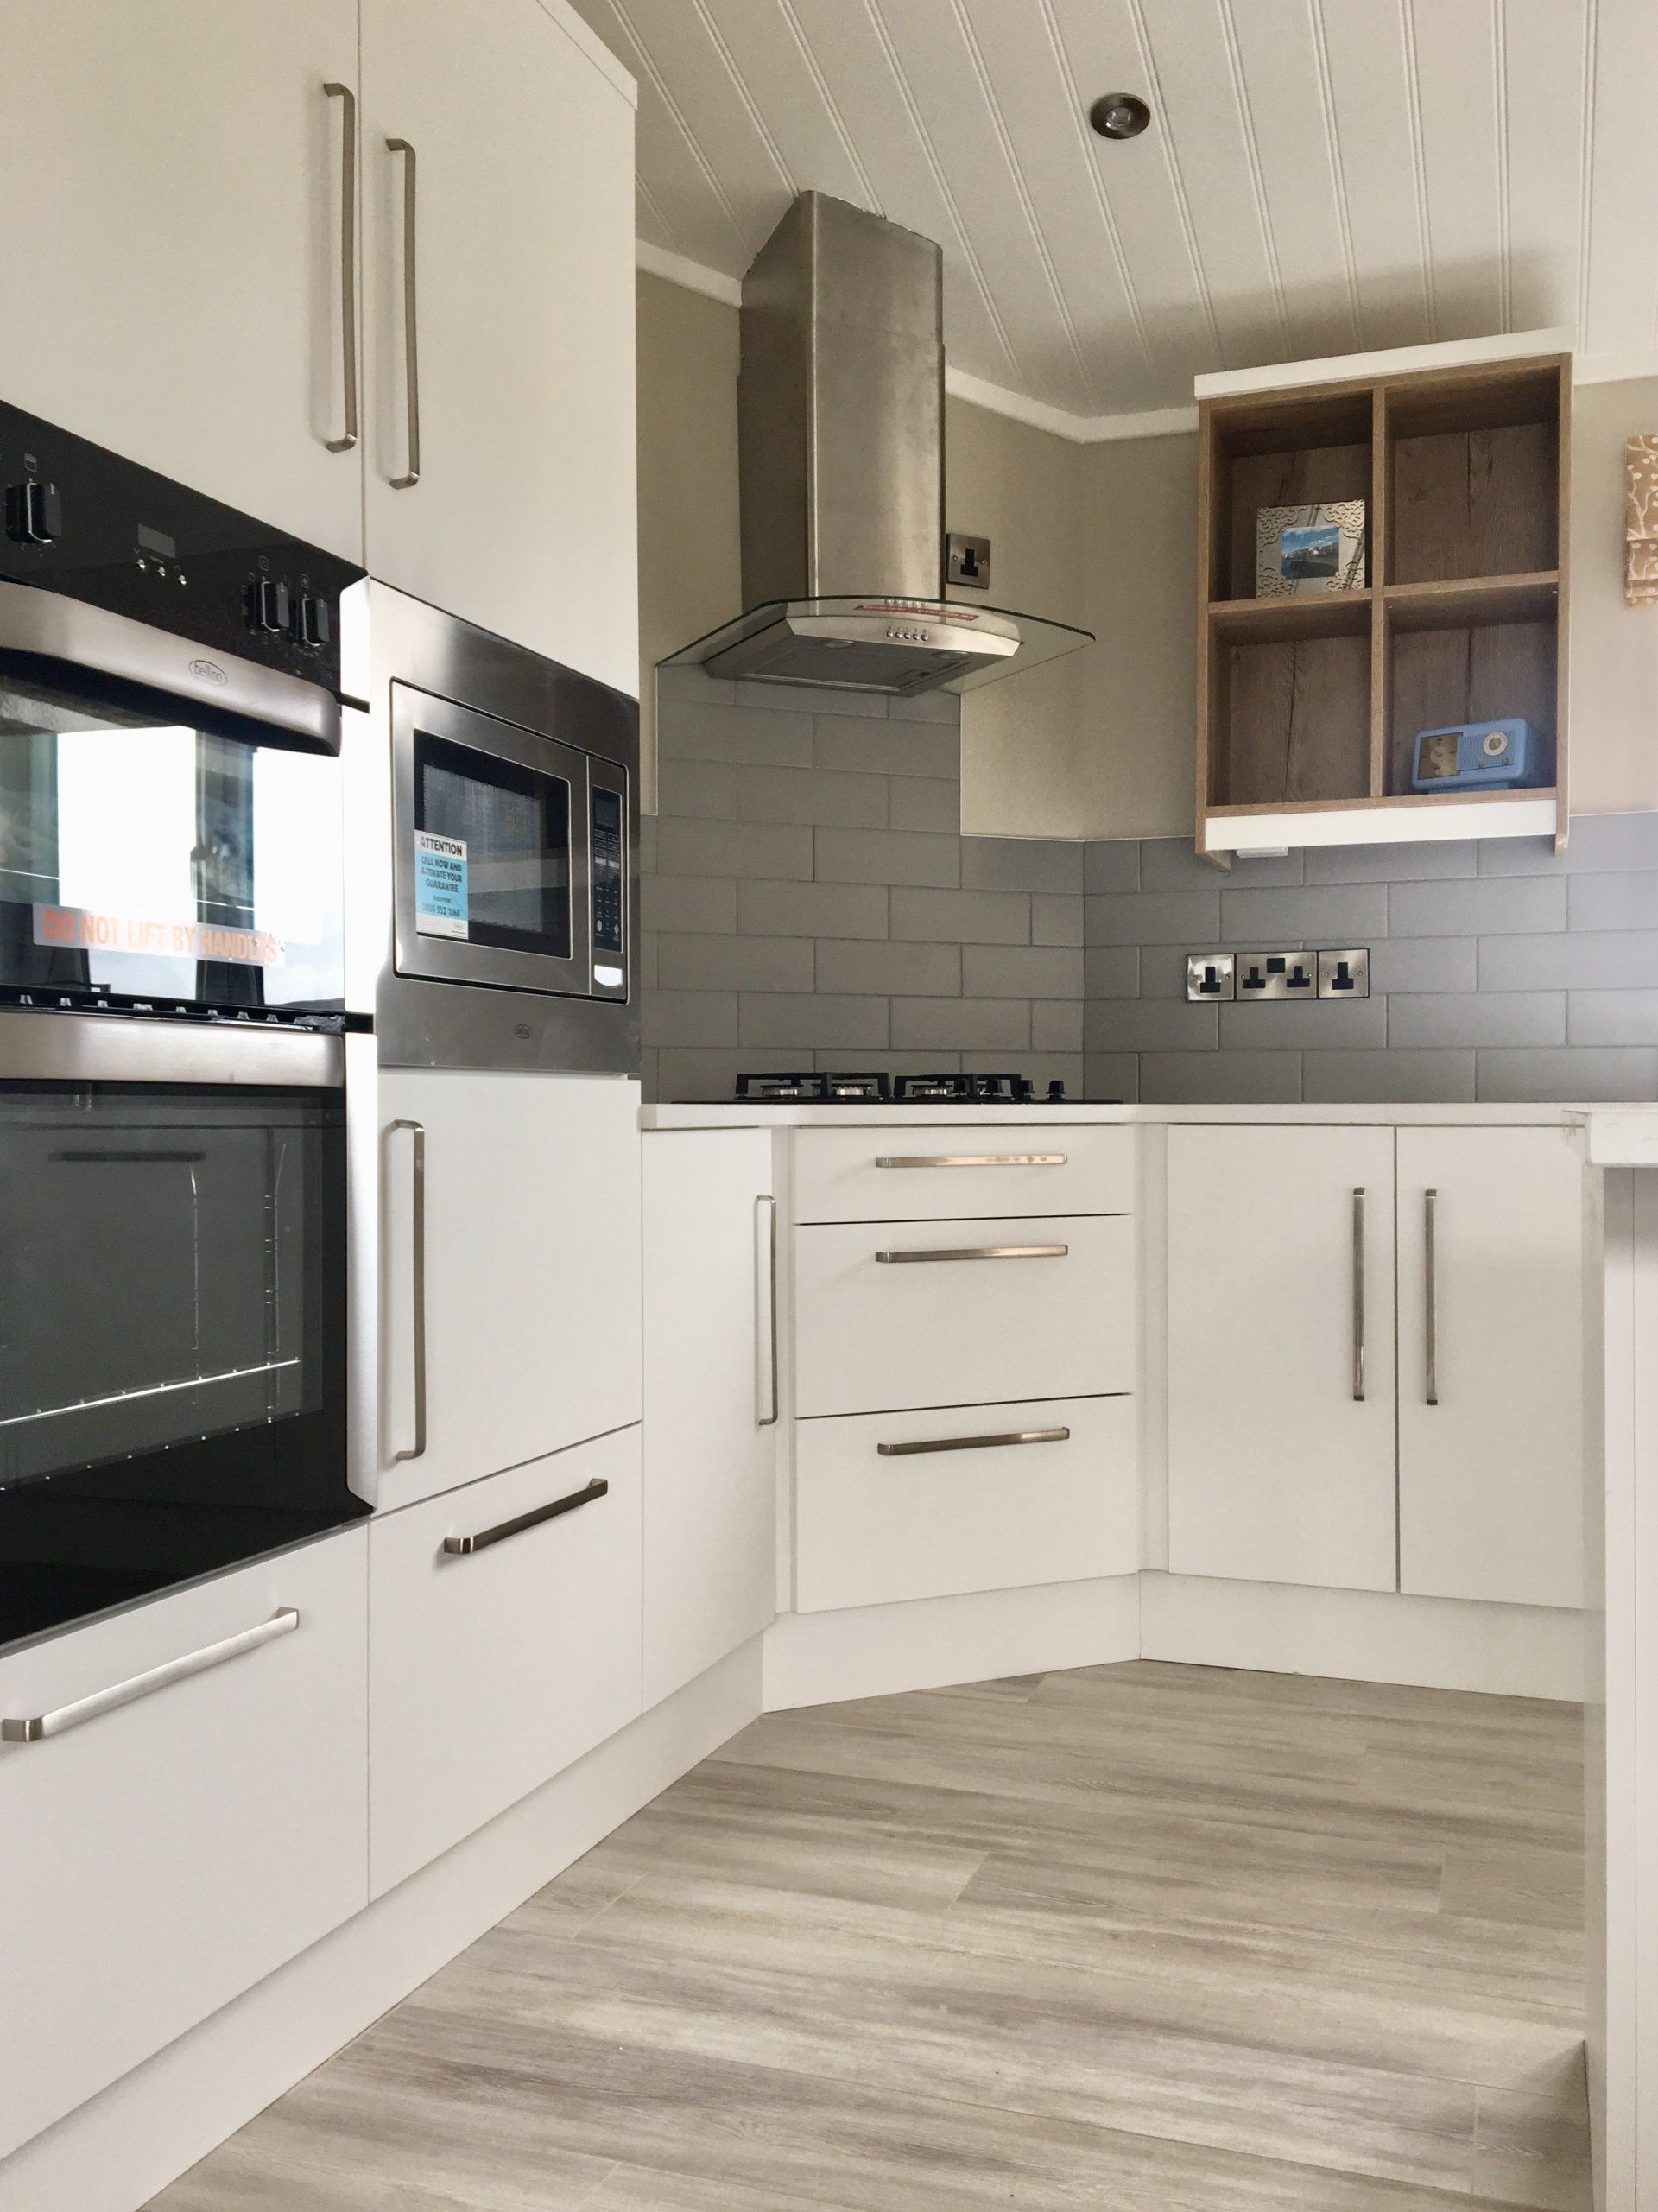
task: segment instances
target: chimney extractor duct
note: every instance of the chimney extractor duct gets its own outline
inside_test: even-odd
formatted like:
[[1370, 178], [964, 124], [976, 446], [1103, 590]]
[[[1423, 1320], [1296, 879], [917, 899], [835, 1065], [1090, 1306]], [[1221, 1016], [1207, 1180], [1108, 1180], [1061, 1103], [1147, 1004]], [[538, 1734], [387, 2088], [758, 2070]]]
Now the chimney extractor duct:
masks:
[[966, 685], [1017, 670], [1092, 641], [1088, 632], [1026, 616], [946, 600], [944, 594], [944, 371], [941, 251], [931, 240], [825, 194], [809, 191], [795, 200], [750, 267], [743, 284], [738, 402], [744, 614], [672, 658], [725, 677], [895, 694]]

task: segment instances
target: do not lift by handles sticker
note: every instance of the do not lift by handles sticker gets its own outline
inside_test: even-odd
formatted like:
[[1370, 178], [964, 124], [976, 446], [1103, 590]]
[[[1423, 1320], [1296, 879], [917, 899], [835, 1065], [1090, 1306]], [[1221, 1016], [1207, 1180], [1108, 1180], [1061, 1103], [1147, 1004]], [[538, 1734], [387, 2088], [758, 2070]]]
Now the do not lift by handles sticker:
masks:
[[414, 837], [416, 927], [418, 933], [462, 939], [469, 936], [468, 865], [466, 841], [418, 831]]

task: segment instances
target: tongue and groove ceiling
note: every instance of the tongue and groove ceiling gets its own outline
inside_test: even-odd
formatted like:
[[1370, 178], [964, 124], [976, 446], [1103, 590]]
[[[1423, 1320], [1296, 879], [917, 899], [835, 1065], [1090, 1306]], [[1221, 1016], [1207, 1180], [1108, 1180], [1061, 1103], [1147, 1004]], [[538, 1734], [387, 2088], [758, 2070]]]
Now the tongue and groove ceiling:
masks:
[[[1186, 407], [1195, 372], [1557, 325], [1630, 371], [1658, 366], [1658, 0], [574, 0], [579, 10], [639, 79], [638, 230], [646, 248], [737, 279], [796, 191], [821, 188], [929, 235], [945, 251], [946, 345], [952, 369], [1070, 416], [1093, 418]], [[1116, 90], [1140, 92], [1155, 118], [1140, 139], [1108, 143], [1087, 127], [1087, 104]]]

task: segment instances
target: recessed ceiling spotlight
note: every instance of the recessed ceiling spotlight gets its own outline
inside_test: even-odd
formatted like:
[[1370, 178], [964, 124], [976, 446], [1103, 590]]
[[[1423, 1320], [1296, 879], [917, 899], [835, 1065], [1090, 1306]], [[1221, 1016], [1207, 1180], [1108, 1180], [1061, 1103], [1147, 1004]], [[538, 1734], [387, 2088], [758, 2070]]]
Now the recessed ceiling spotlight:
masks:
[[1126, 140], [1138, 136], [1147, 128], [1151, 117], [1149, 105], [1136, 95], [1123, 92], [1111, 92], [1097, 98], [1089, 110], [1089, 121], [1096, 132], [1110, 140]]

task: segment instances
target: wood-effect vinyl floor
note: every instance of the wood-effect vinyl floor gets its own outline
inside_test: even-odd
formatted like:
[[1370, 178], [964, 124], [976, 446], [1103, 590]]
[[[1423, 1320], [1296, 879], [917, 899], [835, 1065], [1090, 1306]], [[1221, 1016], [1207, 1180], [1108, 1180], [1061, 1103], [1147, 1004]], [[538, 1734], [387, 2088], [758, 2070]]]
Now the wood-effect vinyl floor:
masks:
[[1576, 1707], [1139, 1662], [765, 1716], [667, 1792], [155, 2201], [152, 2212], [1481, 2212], [1500, 2204], [1577, 2212], [1587, 2201], [1582, 2008], [1580, 1717]]

